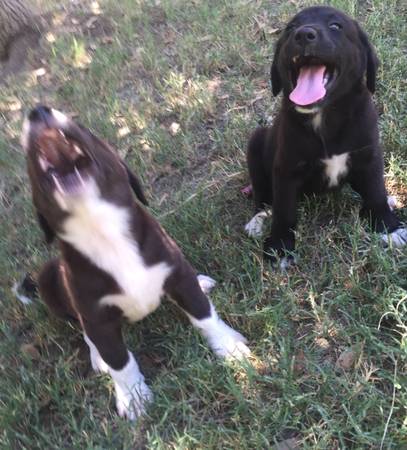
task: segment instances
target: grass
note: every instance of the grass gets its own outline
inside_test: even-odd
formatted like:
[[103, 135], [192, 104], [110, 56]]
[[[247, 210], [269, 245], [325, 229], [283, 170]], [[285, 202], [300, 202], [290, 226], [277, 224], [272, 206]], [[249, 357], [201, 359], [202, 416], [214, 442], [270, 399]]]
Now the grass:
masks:
[[[277, 29], [307, 2], [252, 1], [114, 0], [74, 2], [46, 0], [54, 22], [43, 57], [43, 72], [20, 74], [0, 91], [0, 217], [0, 281], [2, 314], [0, 320], [0, 447], [6, 449], [115, 448], [194, 449], [266, 449], [286, 439], [296, 439], [302, 449], [407, 449], [406, 326], [407, 263], [406, 250], [384, 250], [358, 219], [359, 199], [347, 188], [341, 195], [307, 200], [301, 206], [301, 219], [298, 230], [298, 266], [285, 273], [273, 271], [262, 263], [260, 243], [249, 240], [241, 230], [251, 215], [253, 205], [238, 192], [248, 181], [244, 154], [248, 136], [258, 123], [273, 115], [278, 100], [272, 98], [268, 85], [268, 73]], [[145, 416], [133, 426], [115, 414], [112, 382], [107, 377], [92, 374], [79, 330], [50, 317], [41, 302], [25, 307], [15, 302], [9, 287], [29, 269], [38, 268], [56, 249], [47, 249], [34, 220], [24, 159], [17, 141], [24, 111], [39, 101], [78, 115], [81, 121], [113, 144], [144, 181], [154, 213], [199, 271], [210, 274], [220, 282], [212, 297], [221, 315], [248, 337], [255, 359], [241, 368], [217, 362], [200, 337], [169, 303], [145, 320], [126, 329], [127, 342], [136, 355], [156, 398]], [[407, 146], [407, 58], [403, 45], [407, 37], [404, 19], [407, 11], [399, 0], [337, 1], [330, 2], [358, 18], [368, 32], [382, 62], [375, 99], [379, 110], [388, 189], [405, 205], [407, 200], [406, 150]], [[346, 351], [353, 361], [347, 370], [338, 369], [337, 360]], [[177, 133], [171, 132], [173, 123], [180, 125]], [[405, 208], [399, 214], [407, 221]]]

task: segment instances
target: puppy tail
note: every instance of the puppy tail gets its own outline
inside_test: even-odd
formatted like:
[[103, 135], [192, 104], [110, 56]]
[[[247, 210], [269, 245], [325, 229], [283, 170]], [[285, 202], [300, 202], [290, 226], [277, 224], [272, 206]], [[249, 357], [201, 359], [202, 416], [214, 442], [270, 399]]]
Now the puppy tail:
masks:
[[17, 282], [13, 285], [12, 290], [13, 293], [18, 300], [25, 305], [31, 304], [39, 295], [38, 289], [38, 285], [33, 275], [28, 272], [23, 279], [19, 282]]

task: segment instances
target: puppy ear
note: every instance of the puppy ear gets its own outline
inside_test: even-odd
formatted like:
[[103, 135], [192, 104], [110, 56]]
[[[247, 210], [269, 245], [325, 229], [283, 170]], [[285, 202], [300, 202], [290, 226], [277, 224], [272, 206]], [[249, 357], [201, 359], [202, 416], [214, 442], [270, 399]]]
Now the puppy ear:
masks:
[[357, 22], [355, 22], [358, 29], [359, 38], [365, 51], [366, 57], [366, 83], [367, 87], [372, 94], [375, 90], [376, 78], [377, 70], [379, 66], [379, 61], [373, 47], [369, 41], [367, 34], [363, 31]]
[[124, 161], [122, 161], [122, 163], [126, 171], [129, 181], [131, 187], [133, 191], [136, 196], [140, 201], [142, 203], [147, 206], [148, 206], [148, 202], [144, 194], [141, 183], [137, 176], [133, 173]]
[[271, 70], [270, 74], [271, 76], [271, 80], [272, 92], [274, 96], [278, 95], [282, 89], [282, 82], [278, 69], [278, 62], [281, 44], [281, 38], [280, 38], [277, 43], [275, 49], [273, 61], [271, 66]]
[[42, 230], [43, 231], [46, 243], [49, 244], [53, 241], [55, 237], [55, 233], [53, 229], [50, 226], [45, 218], [41, 213], [37, 211], [37, 216], [39, 225]]

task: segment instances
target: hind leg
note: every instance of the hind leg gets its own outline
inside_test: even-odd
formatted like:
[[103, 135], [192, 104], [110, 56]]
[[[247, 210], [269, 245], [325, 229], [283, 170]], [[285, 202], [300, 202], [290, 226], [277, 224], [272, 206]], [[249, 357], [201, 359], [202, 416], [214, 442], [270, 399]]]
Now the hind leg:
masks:
[[245, 230], [250, 237], [257, 237], [261, 235], [265, 219], [267, 215], [265, 208], [271, 205], [272, 201], [272, 167], [273, 157], [272, 148], [266, 148], [266, 139], [270, 129], [264, 128], [258, 128], [253, 134], [248, 145], [247, 160], [249, 173], [252, 185], [255, 204], [255, 216], [245, 225]]
[[58, 259], [53, 259], [44, 265], [38, 278], [38, 286], [41, 297], [53, 314], [62, 319], [78, 319], [77, 315], [71, 303], [65, 279], [64, 268], [62, 261]]
[[381, 237], [385, 244], [397, 247], [401, 247], [407, 244], [407, 228], [402, 224], [393, 211], [384, 185], [383, 171], [382, 160], [372, 164], [363, 170], [360, 170], [352, 174], [351, 185], [354, 190], [359, 193], [363, 201], [361, 216], [367, 218], [370, 223], [372, 229], [376, 232], [380, 233]]

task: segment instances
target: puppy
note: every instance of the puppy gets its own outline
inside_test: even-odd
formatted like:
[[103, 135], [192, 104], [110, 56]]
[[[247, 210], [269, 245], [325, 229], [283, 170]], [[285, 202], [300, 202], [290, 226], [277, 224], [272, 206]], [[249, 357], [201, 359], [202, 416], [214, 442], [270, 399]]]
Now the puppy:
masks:
[[[139, 203], [146, 203], [139, 181], [115, 152], [88, 130], [57, 111], [40, 105], [31, 111], [23, 126], [22, 144], [25, 149], [33, 201], [41, 227], [48, 242], [57, 237], [61, 256], [46, 263], [39, 276], [38, 282], [40, 294], [52, 312], [63, 318], [73, 318], [79, 321], [88, 345], [93, 369], [109, 373], [114, 382], [118, 414], [133, 420], [144, 411], [146, 402], [151, 400], [152, 394], [145, 382], [133, 355], [125, 346], [121, 330], [123, 319], [138, 321], [157, 309], [163, 294], [168, 294], [186, 314], [192, 323], [206, 337], [211, 348], [220, 357], [241, 358], [249, 354], [244, 337], [222, 321], [199, 285], [209, 290], [213, 280], [200, 275], [200, 280], [175, 243]], [[132, 190], [140, 202], [133, 199]]]
[[271, 128], [259, 128], [253, 133], [248, 146], [247, 161], [254, 194], [256, 214], [245, 228], [250, 236], [260, 235], [266, 214], [265, 206], [272, 205], [272, 221], [271, 232], [264, 242], [264, 255], [275, 262], [276, 255], [283, 257], [281, 263], [284, 267], [290, 260], [295, 244], [296, 211], [299, 194], [320, 193], [339, 187], [346, 182], [360, 195], [363, 203], [361, 214], [368, 219], [374, 231], [380, 233], [385, 241], [392, 241], [394, 246], [403, 246], [407, 240], [407, 231], [402, 225], [388, 204], [383, 175], [383, 158], [378, 136], [377, 115], [372, 100], [375, 84], [378, 60], [366, 34], [356, 22], [342, 12], [330, 7], [321, 6], [304, 9], [289, 22], [277, 43], [271, 69], [272, 92], [275, 96], [283, 92], [282, 104]]

